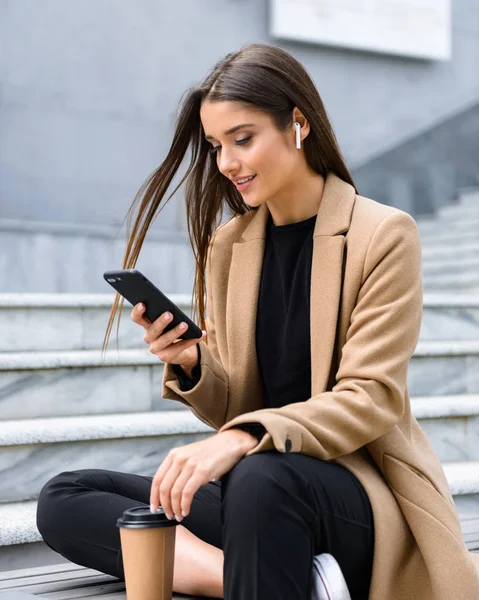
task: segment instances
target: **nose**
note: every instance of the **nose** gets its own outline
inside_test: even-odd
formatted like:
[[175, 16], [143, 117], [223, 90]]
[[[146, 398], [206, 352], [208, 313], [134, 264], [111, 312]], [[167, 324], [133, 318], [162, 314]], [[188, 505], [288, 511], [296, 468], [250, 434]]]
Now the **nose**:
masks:
[[222, 174], [231, 179], [232, 173], [239, 172], [240, 165], [238, 160], [233, 152], [226, 150], [222, 147], [221, 151], [218, 155], [218, 168]]

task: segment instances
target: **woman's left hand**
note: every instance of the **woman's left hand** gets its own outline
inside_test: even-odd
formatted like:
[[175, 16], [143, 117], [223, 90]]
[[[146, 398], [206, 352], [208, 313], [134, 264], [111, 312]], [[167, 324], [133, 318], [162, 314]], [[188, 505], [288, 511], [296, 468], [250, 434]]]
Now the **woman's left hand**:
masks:
[[152, 512], [156, 511], [159, 505], [163, 508], [168, 518], [176, 517], [179, 522], [189, 514], [192, 501], [195, 494], [200, 487], [214, 478], [218, 478], [229, 471], [244, 457], [247, 452], [258, 444], [258, 440], [245, 431], [238, 429], [231, 429], [214, 435], [209, 438], [170, 450], [167, 456], [158, 469], [153, 479], [150, 495], [150, 503]]

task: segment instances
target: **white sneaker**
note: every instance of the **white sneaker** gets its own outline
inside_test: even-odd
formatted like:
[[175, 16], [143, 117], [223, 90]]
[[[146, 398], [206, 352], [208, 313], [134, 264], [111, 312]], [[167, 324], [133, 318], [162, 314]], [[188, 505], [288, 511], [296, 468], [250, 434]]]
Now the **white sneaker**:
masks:
[[339, 565], [332, 555], [325, 553], [314, 556], [313, 561], [313, 583], [311, 600], [351, 600], [347, 585]]

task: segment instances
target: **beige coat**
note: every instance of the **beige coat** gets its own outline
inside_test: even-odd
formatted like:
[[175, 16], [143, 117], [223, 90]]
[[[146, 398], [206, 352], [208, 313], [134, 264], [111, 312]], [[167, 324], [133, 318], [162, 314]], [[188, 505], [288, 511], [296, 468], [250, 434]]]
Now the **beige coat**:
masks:
[[265, 228], [269, 213], [267, 205], [231, 219], [216, 230], [207, 257], [207, 343], [201, 342], [201, 379], [191, 391], [181, 391], [171, 365], [165, 365], [162, 396], [187, 404], [201, 420], [222, 431], [244, 422], [261, 422], [268, 432], [249, 454], [274, 449], [280, 452], [290, 450], [341, 464], [354, 473], [366, 489], [373, 508], [375, 531], [375, 548], [370, 600], [479, 600], [479, 577], [463, 541], [458, 518], [441, 464], [412, 413], [407, 387], [407, 368], [418, 339], [422, 310], [421, 246], [416, 223], [408, 214], [355, 194], [354, 188], [331, 173], [327, 178], [314, 231], [310, 313], [312, 384], [311, 399], [274, 409], [264, 409], [255, 344], [256, 311], [265, 243]]

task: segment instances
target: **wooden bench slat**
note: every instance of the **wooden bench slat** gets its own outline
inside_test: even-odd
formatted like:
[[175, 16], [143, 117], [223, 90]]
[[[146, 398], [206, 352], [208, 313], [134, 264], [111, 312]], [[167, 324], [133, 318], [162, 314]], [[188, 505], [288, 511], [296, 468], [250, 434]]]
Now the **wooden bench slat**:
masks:
[[91, 571], [95, 573], [100, 573], [92, 569], [86, 569], [85, 567], [71, 563], [61, 563], [53, 565], [27, 568], [25, 569], [18, 569], [4, 572], [0, 572], [0, 582], [5, 580], [22, 579], [38, 575], [47, 576], [49, 575], [54, 576], [61, 573], [79, 571], [85, 572], [86, 571]]
[[[125, 584], [116, 578], [98, 571], [70, 563], [62, 563], [62, 564], [3, 572], [0, 577], [0, 591], [15, 590], [39, 596], [49, 600], [79, 600], [83, 598], [103, 600], [126, 600]], [[174, 594], [174, 600], [198, 600], [198, 598]]]
[[103, 584], [112, 581], [118, 582], [118, 579], [112, 577], [104, 574], [84, 575], [80, 572], [72, 577], [69, 573], [64, 574], [60, 573], [46, 576], [38, 576], [27, 578], [22, 578], [0, 582], [0, 590], [7, 590], [20, 586], [33, 588], [42, 587], [49, 588], [50, 585], [57, 584], [61, 585], [66, 589], [77, 587], [78, 585], [87, 586]]
[[124, 583], [114, 578], [110, 580], [101, 579], [94, 582], [90, 582], [79, 579], [72, 581], [65, 580], [61, 581], [51, 581], [44, 583], [30, 585], [19, 583], [7, 589], [13, 589], [27, 593], [41, 595], [46, 595], [49, 599], [54, 597], [56, 592], [70, 592], [74, 594], [75, 590], [82, 590], [85, 596], [94, 595], [90, 590], [97, 591], [98, 596], [101, 589], [107, 587], [114, 591], [120, 591], [124, 589]]
[[112, 583], [106, 585], [87, 588], [81, 587], [70, 589], [61, 589], [54, 592], [48, 592], [46, 591], [38, 595], [43, 595], [50, 600], [72, 600], [84, 598], [98, 598], [102, 599], [105, 598], [109, 600], [112, 593], [123, 593], [121, 597], [126, 598], [125, 587], [123, 583]]

